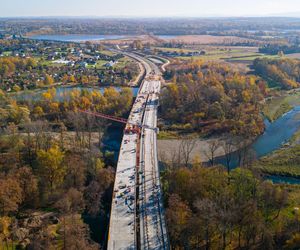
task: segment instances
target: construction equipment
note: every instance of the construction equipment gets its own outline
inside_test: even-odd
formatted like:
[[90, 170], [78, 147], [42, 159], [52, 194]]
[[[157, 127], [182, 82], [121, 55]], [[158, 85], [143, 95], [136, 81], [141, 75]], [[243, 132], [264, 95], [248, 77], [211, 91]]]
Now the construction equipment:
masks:
[[155, 128], [151, 128], [151, 127], [140, 124], [133, 123], [124, 118], [117, 117], [101, 113], [97, 112], [94, 112], [89, 110], [85, 110], [77, 109], [77, 111], [85, 114], [94, 116], [121, 123], [126, 124], [125, 131], [126, 134], [135, 133], [140, 133], [140, 131], [143, 127], [145, 129], [149, 129], [158, 130]]

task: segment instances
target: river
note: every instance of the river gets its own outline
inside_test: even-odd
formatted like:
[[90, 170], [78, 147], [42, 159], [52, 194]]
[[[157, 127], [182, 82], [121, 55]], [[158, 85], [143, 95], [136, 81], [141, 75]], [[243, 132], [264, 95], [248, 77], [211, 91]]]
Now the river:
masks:
[[[266, 118], [265, 123], [265, 129], [264, 133], [255, 140], [251, 146], [256, 158], [260, 158], [280, 148], [284, 144], [289, 141], [294, 134], [300, 127], [300, 121], [299, 117], [300, 111], [300, 106], [296, 106], [290, 111], [275, 121], [271, 123]], [[279, 183], [300, 184], [300, 179], [285, 177], [274, 176], [270, 176], [265, 179], [270, 179], [275, 183]], [[230, 166], [231, 169], [238, 167], [238, 158], [237, 154], [233, 154]], [[220, 164], [226, 165], [225, 157], [221, 157], [215, 161]]]

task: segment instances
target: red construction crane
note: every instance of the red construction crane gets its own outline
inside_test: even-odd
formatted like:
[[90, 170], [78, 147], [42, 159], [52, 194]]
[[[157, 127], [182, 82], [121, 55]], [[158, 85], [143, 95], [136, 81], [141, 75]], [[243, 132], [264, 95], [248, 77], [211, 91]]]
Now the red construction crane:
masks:
[[125, 133], [131, 133], [129, 132], [136, 133], [140, 133], [141, 128], [148, 129], [152, 129], [158, 132], [158, 128], [149, 127], [149, 126], [136, 123], [128, 121], [128, 120], [123, 118], [110, 115], [108, 115], [101, 113], [95, 112], [88, 110], [77, 109], [78, 112], [83, 113], [89, 115], [91, 115], [109, 120], [121, 123], [126, 124]]
[[125, 131], [125, 133], [140, 133], [140, 129], [143, 128], [149, 128], [149, 127], [138, 124], [131, 122], [130, 122], [126, 119], [109, 115], [101, 113], [85, 110], [77, 109], [77, 111], [82, 113], [106, 119], [117, 122], [121, 123], [126, 124]]
[[128, 120], [123, 118], [113, 116], [101, 113], [91, 111], [87, 110], [85, 110], [77, 109], [78, 112], [84, 113], [90, 115], [91, 115], [102, 118], [110, 120], [121, 123], [126, 124], [128, 123]]

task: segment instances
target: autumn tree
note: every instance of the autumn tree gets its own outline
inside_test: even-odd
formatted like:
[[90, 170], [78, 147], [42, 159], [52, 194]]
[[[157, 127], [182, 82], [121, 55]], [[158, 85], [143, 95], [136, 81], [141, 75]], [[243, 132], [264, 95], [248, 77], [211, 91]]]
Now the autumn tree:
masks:
[[27, 167], [22, 167], [18, 169], [17, 169], [13, 176], [15, 177], [21, 189], [21, 191], [23, 199], [22, 204], [25, 206], [33, 206], [37, 198], [38, 194], [38, 181], [31, 168]]
[[75, 154], [69, 154], [65, 156], [66, 170], [65, 186], [68, 188], [75, 188], [79, 190], [82, 190], [84, 186], [85, 182], [87, 178], [87, 164], [81, 155]]
[[20, 187], [19, 183], [15, 180], [11, 178], [0, 178], [0, 211], [1, 215], [6, 215], [10, 212], [16, 212], [23, 199], [22, 194], [22, 190]]
[[169, 229], [169, 235], [174, 245], [173, 247], [182, 247], [185, 245], [186, 241], [186, 237], [188, 237], [188, 226], [189, 220], [191, 217], [191, 212], [189, 208], [185, 202], [181, 200], [182, 199], [178, 196], [174, 194], [174, 195], [170, 196], [168, 200], [168, 204], [169, 204], [167, 209], [166, 212], [167, 221], [168, 225], [172, 225]]
[[57, 187], [61, 185], [66, 172], [65, 167], [63, 163], [64, 157], [64, 153], [60, 150], [58, 146], [52, 146], [49, 150], [45, 151], [46, 150], [39, 150], [37, 153], [37, 159], [39, 166], [39, 173], [42, 179], [50, 188], [51, 192]]
[[47, 74], [45, 75], [44, 84], [47, 86], [51, 85], [55, 82], [54, 81], [53, 77]]

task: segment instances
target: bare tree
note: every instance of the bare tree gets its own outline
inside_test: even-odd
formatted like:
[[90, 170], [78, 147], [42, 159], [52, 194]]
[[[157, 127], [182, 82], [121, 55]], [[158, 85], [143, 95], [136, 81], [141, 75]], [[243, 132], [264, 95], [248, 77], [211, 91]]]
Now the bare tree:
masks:
[[247, 168], [251, 168], [254, 161], [257, 160], [257, 156], [255, 150], [249, 146], [248, 146], [246, 151], [245, 152], [243, 166]]
[[187, 167], [188, 167], [188, 163], [191, 161], [191, 157], [192, 153], [195, 148], [197, 141], [197, 139], [182, 139], [180, 145], [179, 150], [179, 154], [182, 156], [184, 165]]
[[83, 116], [81, 113], [69, 112], [67, 116], [68, 121], [73, 125], [76, 133], [76, 141], [78, 142], [80, 150], [81, 148], [82, 150], [84, 142], [85, 138], [83, 129], [85, 124], [85, 121]]
[[50, 147], [52, 138], [50, 133], [48, 132], [51, 132], [51, 129], [49, 125], [48, 121], [44, 120], [37, 120], [39, 121], [32, 122], [25, 125], [25, 130], [27, 134], [27, 138], [28, 144], [30, 139], [31, 139], [30, 136], [32, 133], [34, 136], [35, 147], [35, 152], [41, 149], [46, 150]]
[[216, 230], [215, 226], [216, 222], [216, 217], [217, 211], [216, 204], [212, 201], [208, 199], [201, 199], [197, 200], [196, 201], [194, 205], [195, 205], [197, 213], [197, 217], [200, 219], [202, 226], [201, 224], [200, 230], [203, 230], [203, 232], [205, 243], [205, 249], [207, 250], [211, 249], [211, 243], [214, 232]]
[[220, 145], [219, 141], [217, 139], [213, 139], [209, 141], [208, 142], [208, 150], [206, 151], [205, 152], [206, 157], [208, 158], [211, 165], [212, 166], [214, 166], [215, 156], [216, 151], [219, 149]]
[[226, 140], [222, 142], [221, 146], [224, 152], [226, 163], [227, 171], [229, 175], [230, 169], [230, 165], [235, 147], [234, 141], [230, 136], [229, 139]]
[[98, 145], [99, 143], [99, 149], [101, 146], [103, 135], [105, 132], [105, 131], [109, 125], [110, 123], [106, 120], [101, 118], [97, 118], [96, 120], [95, 118], [95, 125], [97, 128], [99, 140]]
[[64, 142], [65, 138], [65, 133], [67, 130], [67, 129], [64, 123], [62, 121], [60, 124], [60, 130], [59, 128], [60, 134], [60, 144], [61, 150], [64, 150], [65, 148]]
[[169, 160], [167, 156], [165, 151], [159, 151], [159, 165], [162, 166], [167, 169], [170, 167], [169, 161], [167, 160]]
[[95, 117], [90, 115], [84, 115], [85, 121], [85, 126], [88, 132], [88, 148], [91, 149], [91, 141], [93, 129], [95, 126]]
[[255, 158], [255, 154], [251, 148], [250, 143], [251, 143], [250, 140], [244, 137], [238, 137], [236, 138], [235, 139], [234, 146], [235, 146], [238, 158], [238, 166], [242, 166], [249, 165], [249, 163], [252, 163]]
[[170, 158], [171, 164], [171, 165], [173, 168], [177, 166], [177, 167], [182, 163], [181, 156], [179, 149], [175, 148], [177, 149], [172, 150], [170, 155], [171, 159]]

